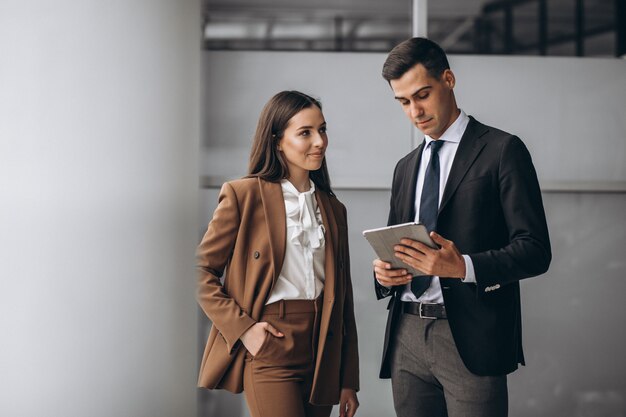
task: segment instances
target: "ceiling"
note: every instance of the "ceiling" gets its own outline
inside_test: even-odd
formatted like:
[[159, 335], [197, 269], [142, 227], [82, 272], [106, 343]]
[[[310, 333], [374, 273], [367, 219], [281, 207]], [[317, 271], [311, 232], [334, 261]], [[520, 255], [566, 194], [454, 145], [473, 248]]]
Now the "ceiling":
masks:
[[[387, 50], [399, 41], [411, 36], [411, 20], [412, 0], [204, 0], [203, 9], [206, 49], [363, 50]], [[608, 56], [614, 55], [615, 21], [614, 12], [615, 0], [578, 0], [582, 6], [583, 24], [577, 33], [577, 0], [546, 0], [547, 21], [545, 27], [546, 38], [541, 37], [539, 0], [435, 0], [428, 2], [428, 35], [451, 53], [503, 53], [565, 55]], [[507, 22], [504, 9], [513, 2], [512, 19]], [[484, 12], [488, 8], [496, 9], [491, 12]]]

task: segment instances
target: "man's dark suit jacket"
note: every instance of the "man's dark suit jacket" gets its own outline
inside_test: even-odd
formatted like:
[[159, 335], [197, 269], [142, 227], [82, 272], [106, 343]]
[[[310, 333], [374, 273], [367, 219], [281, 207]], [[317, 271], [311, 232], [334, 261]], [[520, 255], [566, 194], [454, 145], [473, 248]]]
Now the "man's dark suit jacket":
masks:
[[[514, 371], [524, 360], [522, 349], [520, 295], [519, 280], [545, 273], [551, 261], [551, 250], [541, 194], [536, 174], [530, 155], [522, 141], [513, 135], [482, 124], [472, 117], [460, 142], [444, 191], [438, 213], [437, 232], [445, 238], [453, 241], [461, 252], [472, 258], [477, 284], [468, 284], [457, 278], [440, 277], [443, 296], [450, 326], [457, 348], [464, 363], [471, 372], [478, 375], [503, 375]], [[424, 143], [399, 161], [394, 172], [388, 224], [392, 225], [415, 220], [415, 199], [417, 174]], [[405, 287], [396, 287], [390, 291], [374, 280], [378, 299], [391, 296], [380, 377], [389, 378], [391, 345], [401, 308], [400, 295]]]

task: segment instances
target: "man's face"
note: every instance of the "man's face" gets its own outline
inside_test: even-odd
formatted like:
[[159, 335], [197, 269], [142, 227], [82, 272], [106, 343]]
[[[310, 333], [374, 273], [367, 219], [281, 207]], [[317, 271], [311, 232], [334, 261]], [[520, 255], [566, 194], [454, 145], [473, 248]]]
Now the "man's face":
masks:
[[396, 98], [411, 121], [420, 131], [434, 139], [438, 139], [454, 121], [458, 115], [458, 111], [453, 91], [455, 81], [454, 74], [449, 69], [444, 71], [439, 79], [431, 77], [425, 67], [421, 64], [417, 64], [398, 79], [391, 80], [390, 84]]

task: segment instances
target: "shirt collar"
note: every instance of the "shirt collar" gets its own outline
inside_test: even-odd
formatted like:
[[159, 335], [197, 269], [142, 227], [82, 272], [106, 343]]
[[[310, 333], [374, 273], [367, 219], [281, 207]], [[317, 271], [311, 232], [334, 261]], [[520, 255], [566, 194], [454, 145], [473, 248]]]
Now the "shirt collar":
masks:
[[[448, 128], [442, 135], [439, 139], [440, 140], [459, 143], [465, 131], [470, 120], [466, 113], [461, 109], [459, 115], [455, 121]], [[429, 135], [425, 135], [426, 147], [433, 139]]]

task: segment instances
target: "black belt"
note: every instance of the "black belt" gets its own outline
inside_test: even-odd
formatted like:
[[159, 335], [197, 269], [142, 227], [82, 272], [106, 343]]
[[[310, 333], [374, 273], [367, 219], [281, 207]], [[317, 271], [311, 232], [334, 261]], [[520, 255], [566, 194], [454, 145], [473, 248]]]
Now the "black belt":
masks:
[[402, 302], [402, 308], [404, 313], [415, 315], [419, 317], [425, 319], [447, 319], [445, 305], [439, 304], [424, 303], [414, 302]]

